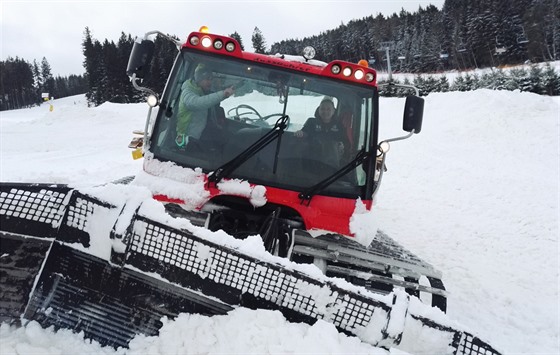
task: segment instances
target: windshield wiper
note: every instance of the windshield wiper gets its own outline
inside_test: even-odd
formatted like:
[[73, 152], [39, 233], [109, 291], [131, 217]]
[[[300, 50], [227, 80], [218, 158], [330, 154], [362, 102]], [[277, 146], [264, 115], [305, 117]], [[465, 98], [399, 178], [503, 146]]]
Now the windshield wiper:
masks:
[[269, 131], [245, 150], [231, 160], [224, 164], [208, 175], [208, 183], [212, 183], [217, 184], [224, 178], [228, 177], [232, 172], [276, 139], [281, 137], [288, 125], [289, 119], [289, 115], [282, 115], [277, 121], [270, 131]]
[[365, 149], [361, 149], [353, 160], [330, 176], [300, 193], [298, 196], [300, 199], [302, 204], [306, 203], [308, 206], [312, 198], [312, 197], [330, 185], [341, 177], [360, 165], [367, 159], [369, 158], [370, 154], [365, 151]]

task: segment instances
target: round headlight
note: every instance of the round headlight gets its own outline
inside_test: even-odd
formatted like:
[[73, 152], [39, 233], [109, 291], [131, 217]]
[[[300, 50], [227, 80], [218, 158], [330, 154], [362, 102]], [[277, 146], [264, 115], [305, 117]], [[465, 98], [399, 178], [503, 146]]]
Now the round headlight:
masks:
[[203, 47], [207, 48], [211, 46], [212, 44], [212, 40], [208, 37], [203, 37], [201, 41]]
[[354, 74], [355, 79], [360, 80], [364, 77], [364, 72], [361, 70], [356, 70]]
[[387, 153], [390, 149], [390, 144], [388, 142], [384, 141], [382, 141], [378, 146], [378, 151], [382, 154], [383, 154]]
[[219, 50], [223, 48], [223, 42], [221, 40], [217, 39], [215, 40], [213, 45], [215, 49]]
[[335, 64], [331, 68], [331, 72], [336, 75], [337, 73], [338, 75], [341, 71], [341, 67], [340, 66]]
[[194, 46], [197, 46], [200, 42], [200, 41], [199, 37], [196, 36], [192, 36], [190, 39], [190, 44]]
[[352, 69], [349, 67], [345, 67], [343, 70], [343, 75], [347, 77], [351, 75], [352, 73]]
[[228, 42], [225, 47], [227, 52], [233, 52], [235, 49], [235, 44], [232, 42]]
[[147, 100], [147, 104], [151, 107], [153, 107], [157, 106], [158, 102], [158, 100], [156, 96], [154, 95], [149, 95], [146, 100]]
[[367, 73], [365, 77], [367, 82], [372, 82], [375, 78], [374, 74], [372, 73]]
[[303, 57], [307, 60], [313, 59], [314, 58], [316, 54], [316, 50], [311, 46], [306, 46], [303, 50]]

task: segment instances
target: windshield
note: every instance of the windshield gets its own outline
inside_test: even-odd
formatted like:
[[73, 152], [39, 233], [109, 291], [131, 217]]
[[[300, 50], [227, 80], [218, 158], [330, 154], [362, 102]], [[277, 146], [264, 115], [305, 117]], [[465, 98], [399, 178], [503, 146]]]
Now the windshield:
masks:
[[[228, 177], [247, 180], [252, 183], [300, 191], [319, 183], [350, 162], [371, 140], [373, 90], [313, 75], [285, 70], [227, 57], [219, 57], [183, 51], [177, 61], [166, 89], [151, 140], [150, 149], [158, 160], [175, 162], [179, 165], [192, 168], [199, 167], [208, 172], [212, 172], [233, 159], [273, 129], [277, 122], [289, 122], [283, 133], [236, 167]], [[359, 196], [365, 183], [364, 167], [359, 166], [324, 189], [321, 194], [351, 196]]]

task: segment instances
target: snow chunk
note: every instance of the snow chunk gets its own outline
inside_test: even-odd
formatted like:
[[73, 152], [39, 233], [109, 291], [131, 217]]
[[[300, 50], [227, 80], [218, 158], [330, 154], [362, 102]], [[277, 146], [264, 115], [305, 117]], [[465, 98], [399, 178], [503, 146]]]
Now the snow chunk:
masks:
[[429, 327], [423, 326], [421, 322], [409, 316], [406, 318], [405, 327], [399, 348], [404, 349], [409, 352], [415, 354], [451, 354], [455, 351], [451, 345], [453, 341], [453, 333], [443, 331]]
[[146, 172], [140, 172], [132, 182], [134, 184], [145, 186], [154, 194], [160, 194], [168, 197], [182, 200], [189, 209], [194, 209], [204, 204], [209, 199], [209, 192], [205, 190], [205, 178], [201, 168], [193, 169], [181, 167], [171, 162], [161, 162], [155, 159], [150, 159], [148, 155], [144, 167]]
[[295, 286], [301, 294], [309, 295], [314, 302], [315, 310], [317, 313], [322, 315], [325, 320], [333, 320], [335, 312], [341, 308], [337, 303], [338, 293], [332, 291], [329, 287], [316, 285], [300, 280], [298, 280]]
[[266, 204], [267, 200], [266, 195], [266, 189], [264, 186], [260, 185], [255, 185], [257, 186], [254, 186], [251, 192], [250, 199], [251, 204], [256, 207], [260, 207]]
[[[87, 218], [77, 217], [70, 220], [71, 226], [80, 229], [89, 234], [90, 237], [88, 249], [84, 247], [80, 244], [76, 243], [68, 244], [73, 248], [81, 250], [85, 250], [88, 254], [92, 254], [105, 260], [109, 260], [112, 248], [115, 247], [117, 251], [124, 251], [125, 246], [119, 241], [110, 239], [111, 231], [115, 231], [119, 235], [123, 235], [130, 224], [132, 218], [138, 207], [146, 200], [151, 200], [151, 194], [146, 188], [134, 186], [118, 184], [105, 184], [105, 185], [81, 188], [79, 192], [105, 202], [115, 207], [109, 208], [96, 204], [92, 205], [92, 213]], [[88, 205], [88, 200], [77, 198], [77, 207], [83, 206], [84, 210]]]
[[[288, 322], [279, 311], [261, 310], [251, 310], [244, 308], [238, 308], [225, 315], [218, 315], [210, 317], [196, 314], [180, 314], [175, 320], [162, 319], [163, 324], [158, 337], [148, 337], [139, 335], [131, 340], [129, 354], [162, 354], [166, 353], [185, 354], [215, 353], [256, 354], [295, 353], [318, 353], [333, 354], [338, 353], [389, 354], [385, 350], [377, 348], [362, 342], [358, 338], [339, 333], [332, 324], [319, 320], [313, 325]], [[244, 330], [239, 332], [240, 324]]]
[[125, 350], [121, 348], [117, 350], [111, 347], [102, 347], [99, 343], [89, 340], [85, 340], [83, 332], [77, 334], [67, 329], [62, 329], [55, 331], [52, 326], [44, 330], [40, 324], [35, 321], [31, 321], [22, 327], [9, 326], [6, 322], [0, 325], [0, 342], [3, 354], [63, 354], [71, 352], [85, 354], [105, 354], [122, 355], [126, 354]]
[[358, 327], [353, 331], [360, 339], [371, 344], [378, 344], [383, 338], [383, 332], [387, 325], [388, 313], [380, 308], [374, 309], [374, 311], [367, 326], [363, 327]]
[[255, 207], [260, 207], [266, 204], [267, 200], [265, 194], [266, 196], [266, 187], [259, 185], [255, 186], [251, 186], [247, 181], [235, 179], [221, 181], [218, 185], [218, 188], [222, 194], [227, 194], [239, 196], [248, 198], [251, 204]]
[[365, 246], [370, 245], [374, 238], [378, 230], [378, 222], [377, 218], [372, 211], [367, 209], [366, 206], [359, 197], [356, 201], [355, 209], [353, 214], [350, 219], [350, 230], [352, 234], [354, 234], [356, 241]]

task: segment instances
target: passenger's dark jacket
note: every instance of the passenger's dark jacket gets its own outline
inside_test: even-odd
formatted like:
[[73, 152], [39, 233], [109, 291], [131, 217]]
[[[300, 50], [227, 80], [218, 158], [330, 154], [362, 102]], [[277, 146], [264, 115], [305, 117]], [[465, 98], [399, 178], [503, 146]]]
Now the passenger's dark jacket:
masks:
[[314, 117], [310, 117], [305, 123], [302, 129], [306, 136], [312, 138], [316, 138], [321, 140], [328, 139], [336, 142], [340, 142], [344, 143], [345, 147], [348, 147], [348, 139], [344, 128], [335, 115], [329, 123], [325, 123], [319, 118], [316, 116]]

